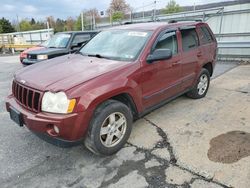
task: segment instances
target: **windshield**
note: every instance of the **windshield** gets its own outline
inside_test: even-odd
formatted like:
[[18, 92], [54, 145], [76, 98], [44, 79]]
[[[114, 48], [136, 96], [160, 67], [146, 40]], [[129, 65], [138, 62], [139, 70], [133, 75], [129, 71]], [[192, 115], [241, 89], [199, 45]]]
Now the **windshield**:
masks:
[[51, 37], [53, 38], [51, 38], [42, 44], [44, 46], [50, 48], [66, 48], [68, 43], [71, 36], [71, 34], [57, 34], [53, 36]]
[[38, 45], [42, 47], [47, 47], [48, 43], [49, 43], [50, 39], [49, 39], [45, 41], [40, 44]]
[[81, 54], [86, 55], [107, 58], [111, 59], [127, 61], [136, 59], [139, 54], [144, 46], [147, 40], [151, 34], [150, 32], [133, 31], [125, 30], [112, 30], [108, 31], [104, 31], [98, 34], [85, 45], [80, 51]]

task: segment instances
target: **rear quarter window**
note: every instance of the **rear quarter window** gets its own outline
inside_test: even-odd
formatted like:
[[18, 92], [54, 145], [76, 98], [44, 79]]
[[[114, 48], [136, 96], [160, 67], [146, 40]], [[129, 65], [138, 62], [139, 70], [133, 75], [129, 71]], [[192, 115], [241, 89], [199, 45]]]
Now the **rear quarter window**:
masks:
[[73, 45], [76, 44], [85, 42], [91, 38], [91, 35], [89, 34], [79, 34], [75, 35], [75, 36], [72, 42]]
[[195, 30], [195, 28], [191, 28], [193, 29], [187, 29], [181, 30], [182, 40], [182, 47], [184, 52], [187, 51], [197, 48], [199, 45], [198, 36]]
[[201, 44], [205, 44], [213, 42], [213, 38], [210, 32], [206, 26], [201, 26], [200, 29], [201, 36], [200, 37]]

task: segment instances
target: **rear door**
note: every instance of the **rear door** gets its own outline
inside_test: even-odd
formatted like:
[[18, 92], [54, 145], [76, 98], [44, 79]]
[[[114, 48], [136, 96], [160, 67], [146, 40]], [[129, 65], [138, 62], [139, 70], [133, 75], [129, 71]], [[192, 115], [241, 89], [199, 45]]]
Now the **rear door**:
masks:
[[187, 27], [183, 28], [180, 28], [181, 33], [182, 53], [182, 90], [185, 90], [191, 87], [194, 83], [196, 79], [196, 76], [199, 70], [199, 64], [201, 61], [202, 54], [199, 48], [199, 42], [197, 33], [195, 27]]
[[169, 59], [157, 61], [150, 63], [144, 62], [143, 71], [143, 81], [142, 85], [143, 97], [143, 104], [145, 108], [153, 106], [168, 98], [177, 94], [181, 89], [181, 71], [180, 54], [178, 48], [178, 39], [177, 41], [178, 36], [175, 30], [170, 32], [165, 32], [161, 33], [152, 48], [151, 53], [157, 49], [171, 49], [172, 53], [172, 57]]
[[200, 44], [200, 48], [202, 55], [204, 58], [204, 63], [212, 62], [213, 61], [215, 57], [214, 56], [216, 53], [216, 45], [213, 37], [211, 33], [209, 32], [211, 32], [205, 24], [198, 26], [197, 29], [199, 36]]

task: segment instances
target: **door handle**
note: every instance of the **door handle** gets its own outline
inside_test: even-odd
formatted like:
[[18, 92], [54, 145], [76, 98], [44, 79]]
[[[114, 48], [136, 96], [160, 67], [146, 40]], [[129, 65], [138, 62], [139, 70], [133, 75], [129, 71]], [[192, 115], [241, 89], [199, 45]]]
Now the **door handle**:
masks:
[[202, 52], [200, 51], [198, 51], [197, 56], [197, 57], [201, 57], [202, 56]]
[[177, 65], [181, 63], [180, 61], [177, 61], [172, 63], [173, 66]]

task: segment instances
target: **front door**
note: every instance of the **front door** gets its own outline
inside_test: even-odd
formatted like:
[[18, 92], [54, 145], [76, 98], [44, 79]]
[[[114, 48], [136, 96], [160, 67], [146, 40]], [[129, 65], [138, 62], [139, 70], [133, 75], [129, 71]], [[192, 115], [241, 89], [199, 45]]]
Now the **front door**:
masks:
[[144, 109], [151, 107], [177, 94], [181, 89], [181, 57], [179, 53], [178, 44], [177, 35], [175, 31], [170, 32], [164, 32], [160, 34], [156, 42], [153, 46], [151, 53], [157, 49], [170, 49], [172, 52], [172, 56], [170, 59], [157, 61], [150, 63], [144, 62], [143, 66], [143, 70], [142, 77], [143, 75], [142, 84], [143, 102]]

